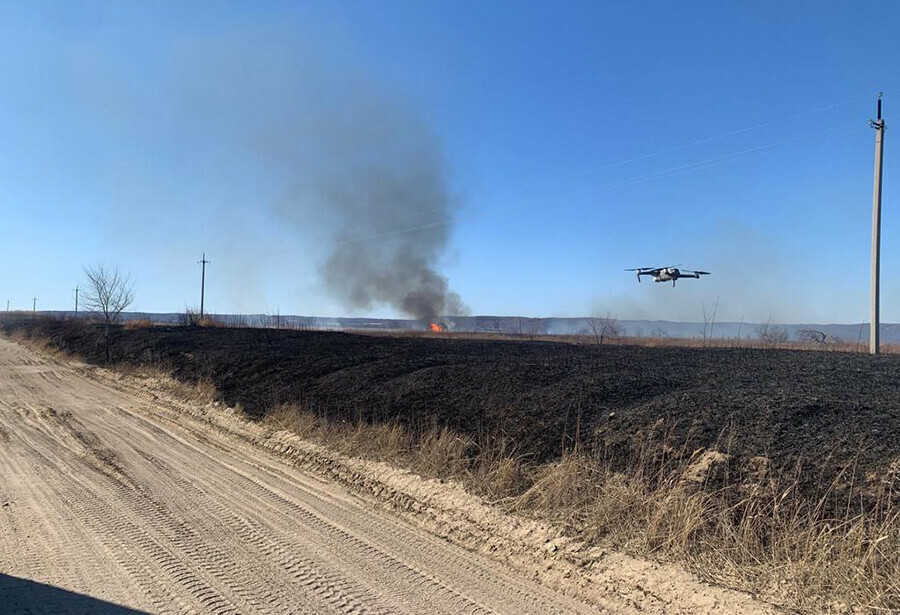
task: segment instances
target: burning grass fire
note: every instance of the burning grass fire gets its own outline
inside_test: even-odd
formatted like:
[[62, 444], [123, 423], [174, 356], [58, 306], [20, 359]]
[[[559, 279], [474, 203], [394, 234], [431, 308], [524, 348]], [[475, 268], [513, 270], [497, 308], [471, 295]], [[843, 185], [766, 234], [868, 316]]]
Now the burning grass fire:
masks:
[[433, 332], [437, 333], [444, 332], [445, 328], [441, 325], [434, 322], [431, 322], [429, 326], [430, 331]]

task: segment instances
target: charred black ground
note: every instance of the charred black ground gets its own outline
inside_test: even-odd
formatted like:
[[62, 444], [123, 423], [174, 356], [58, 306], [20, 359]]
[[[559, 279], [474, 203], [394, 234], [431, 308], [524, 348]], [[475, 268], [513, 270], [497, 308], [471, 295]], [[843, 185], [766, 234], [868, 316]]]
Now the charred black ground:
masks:
[[[279, 403], [303, 403], [334, 420], [398, 421], [414, 428], [444, 426], [475, 437], [503, 434], [535, 461], [553, 460], [576, 443], [624, 464], [638, 446], [652, 445], [678, 455], [713, 446], [738, 458], [765, 456], [783, 468], [801, 461], [817, 481], [827, 481], [850, 464], [858, 477], [882, 472], [900, 457], [900, 356], [871, 357], [863, 354], [785, 350], [668, 348], [513, 341], [372, 336], [330, 332], [174, 327], [154, 327], [116, 331], [113, 361], [162, 366], [187, 383], [210, 379], [227, 404], [240, 404], [247, 413], [258, 418]], [[104, 361], [100, 328], [56, 321], [5, 323], [2, 328], [49, 338], [55, 346], [101, 365]]]

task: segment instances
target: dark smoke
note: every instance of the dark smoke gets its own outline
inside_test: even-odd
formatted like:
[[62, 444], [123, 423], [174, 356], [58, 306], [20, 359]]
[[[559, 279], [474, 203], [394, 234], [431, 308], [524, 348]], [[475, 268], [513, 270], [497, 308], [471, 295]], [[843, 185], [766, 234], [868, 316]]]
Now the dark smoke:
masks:
[[450, 290], [447, 278], [438, 271], [448, 246], [459, 203], [448, 187], [447, 172], [439, 141], [415, 115], [392, 95], [381, 91], [369, 82], [343, 73], [308, 81], [309, 89], [300, 100], [303, 118], [290, 133], [302, 142], [289, 147], [286, 159], [293, 162], [291, 187], [276, 209], [284, 219], [304, 230], [313, 230], [325, 244], [326, 254], [319, 269], [326, 287], [343, 305], [353, 309], [368, 309], [381, 303], [419, 319], [431, 320], [443, 315], [459, 315], [468, 312], [457, 293]]
[[358, 308], [367, 308], [376, 303], [387, 303], [405, 313], [423, 320], [432, 321], [442, 315], [459, 315], [467, 312], [459, 296], [449, 289], [447, 279], [436, 271], [430, 261], [427, 247], [418, 254], [401, 249], [393, 255], [377, 261], [368, 261], [373, 248], [363, 245], [352, 245], [336, 249], [321, 268], [325, 282], [338, 298], [347, 305]]
[[[259, 174], [261, 192], [274, 188], [274, 194], [265, 194], [277, 216], [296, 237], [295, 248], [298, 259], [313, 256], [326, 290], [350, 310], [365, 310], [384, 305], [423, 320], [467, 311], [441, 271], [460, 203], [450, 189], [441, 144], [404, 97], [393, 88], [371, 79], [370, 73], [355, 66], [366, 59], [345, 50], [353, 47], [311, 33], [265, 28], [185, 41], [178, 56], [175, 92], [183, 92], [185, 106], [198, 111], [184, 123], [199, 134], [211, 135], [212, 148], [227, 158], [232, 136], [237, 134], [240, 148], [249, 147], [258, 157], [259, 166], [239, 170]], [[239, 224], [239, 211], [224, 218], [224, 224]]]

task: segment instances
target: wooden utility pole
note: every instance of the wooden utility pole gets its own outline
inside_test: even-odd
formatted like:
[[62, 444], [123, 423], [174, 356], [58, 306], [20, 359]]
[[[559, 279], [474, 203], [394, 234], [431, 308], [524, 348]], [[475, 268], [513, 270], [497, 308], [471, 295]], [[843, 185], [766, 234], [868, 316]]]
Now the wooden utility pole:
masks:
[[79, 289], [77, 285], [74, 290], [75, 296], [75, 302], [74, 309], [75, 315], [77, 318], [78, 310]]
[[879, 93], [877, 103], [877, 119], [870, 121], [870, 125], [876, 130], [875, 147], [875, 159], [873, 209], [871, 280], [870, 329], [870, 354], [878, 354], [880, 350], [880, 243], [883, 143], [885, 123], [882, 117], [882, 93]]
[[36, 302], [37, 298], [35, 296], [33, 299], [33, 314], [36, 313]]
[[205, 259], [205, 251], [202, 255], [201, 261], [198, 262], [202, 264], [201, 285], [201, 294], [200, 315], [200, 319], [202, 323], [204, 315], [204, 307], [205, 285], [205, 268], [209, 261]]

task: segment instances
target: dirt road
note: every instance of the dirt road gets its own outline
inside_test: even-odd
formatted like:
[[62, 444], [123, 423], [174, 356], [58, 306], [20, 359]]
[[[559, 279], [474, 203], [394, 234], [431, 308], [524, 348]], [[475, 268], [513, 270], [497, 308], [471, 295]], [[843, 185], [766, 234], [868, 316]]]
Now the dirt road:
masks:
[[600, 611], [544, 588], [499, 564], [440, 540], [381, 511], [340, 489], [303, 473], [258, 448], [195, 421], [183, 419], [172, 410], [87, 379], [75, 369], [0, 338], [0, 603], [3, 613], [91, 612], [96, 613], [156, 612], [267, 613], [584, 613]]

